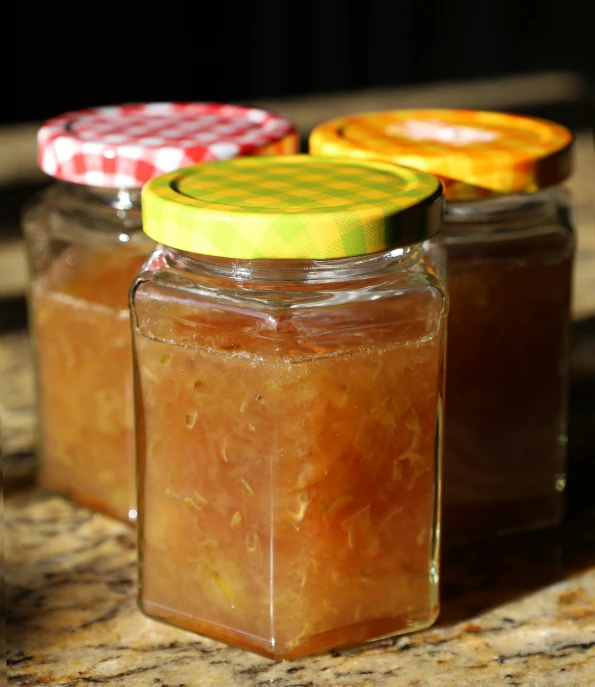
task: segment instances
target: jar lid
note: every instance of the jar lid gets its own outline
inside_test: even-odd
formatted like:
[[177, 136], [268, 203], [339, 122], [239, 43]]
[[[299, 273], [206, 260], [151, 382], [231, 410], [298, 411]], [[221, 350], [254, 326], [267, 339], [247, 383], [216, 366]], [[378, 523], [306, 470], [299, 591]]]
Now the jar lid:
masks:
[[494, 112], [431, 109], [427, 110], [400, 110], [360, 114], [333, 119], [315, 128], [310, 137], [310, 153], [317, 155], [381, 159], [435, 174], [443, 180], [447, 199], [469, 199], [498, 194], [532, 192], [561, 182], [570, 175], [572, 166], [572, 133], [563, 126], [541, 119]]
[[38, 157], [41, 170], [56, 178], [84, 185], [108, 188], [138, 188], [155, 176], [199, 162], [223, 160], [242, 155], [267, 155], [297, 152], [298, 138], [293, 124], [286, 118], [261, 109], [214, 103], [151, 103], [87, 109], [64, 114], [48, 120], [38, 131]]
[[146, 234], [157, 242], [174, 248], [199, 254], [241, 259], [333, 259], [369, 254], [419, 242], [437, 233], [441, 229], [442, 199], [441, 184], [436, 177], [382, 162], [318, 158], [304, 155], [261, 158], [238, 158], [230, 161], [194, 166], [153, 179], [142, 189], [143, 227]]

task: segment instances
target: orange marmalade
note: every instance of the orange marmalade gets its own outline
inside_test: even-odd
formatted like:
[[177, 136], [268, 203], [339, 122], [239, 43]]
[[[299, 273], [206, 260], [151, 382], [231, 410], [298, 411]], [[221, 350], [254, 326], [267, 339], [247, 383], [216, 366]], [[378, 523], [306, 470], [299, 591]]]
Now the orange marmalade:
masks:
[[[381, 199], [400, 195], [399, 170], [389, 165], [347, 164], [297, 157], [263, 163], [232, 161], [159, 178], [144, 188], [144, 230], [157, 241], [174, 246], [155, 251], [131, 289], [137, 408], [139, 480], [140, 606], [145, 613], [164, 621], [271, 657], [286, 658], [427, 627], [438, 614], [438, 525], [445, 303], [444, 289], [425, 261], [423, 242], [439, 230], [439, 215], [427, 223], [415, 244], [365, 254], [328, 258], [309, 239], [306, 228], [316, 224], [318, 245], [335, 231], [334, 213], [323, 208], [342, 206], [343, 252], [363, 251], [372, 219], [390, 211]], [[431, 213], [441, 193], [432, 178], [423, 177], [417, 200]], [[249, 222], [259, 226], [257, 258], [248, 256]], [[189, 241], [212, 241], [211, 256], [187, 250]], [[208, 204], [217, 187], [224, 196], [220, 219]], [[296, 259], [278, 257], [294, 239], [302, 254]], [[175, 193], [193, 201], [186, 216], [176, 206]], [[217, 219], [226, 220], [229, 234], [218, 244]], [[374, 196], [362, 221], [352, 209]], [[412, 185], [417, 176], [405, 171]]]

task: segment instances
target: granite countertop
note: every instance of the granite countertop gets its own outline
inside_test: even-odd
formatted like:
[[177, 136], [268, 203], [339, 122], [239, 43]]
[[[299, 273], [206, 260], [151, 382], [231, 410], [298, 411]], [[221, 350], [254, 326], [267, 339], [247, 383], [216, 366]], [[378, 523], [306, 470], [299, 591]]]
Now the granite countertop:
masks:
[[595, 326], [579, 326], [574, 335], [571, 431], [571, 459], [568, 520], [561, 530], [510, 537], [444, 552], [442, 574], [442, 612], [436, 625], [426, 631], [356, 648], [288, 662], [276, 662], [149, 620], [138, 611], [135, 600], [135, 537], [127, 526], [42, 492], [30, 483], [33, 460], [28, 450], [34, 427], [31, 363], [26, 332], [17, 332], [3, 338], [2, 415], [7, 419], [4, 440], [13, 454], [5, 459], [5, 547], [7, 622], [8, 684], [17, 687], [36, 685], [72, 687], [104, 683], [113, 686], [197, 687], [271, 685], [278, 687], [525, 687], [595, 687], [595, 505], [593, 501], [595, 410], [592, 391], [595, 379]]
[[453, 550], [444, 557], [443, 610], [437, 625], [427, 631], [366, 646], [288, 662], [275, 662], [170, 627], [143, 617], [135, 606], [135, 551], [133, 534], [126, 526], [33, 489], [10, 494], [5, 502], [8, 621], [8, 652], [9, 686], [45, 685], [79, 687], [86, 685], [184, 687], [272, 685], [276, 687], [360, 687], [409, 686], [454, 687], [481, 686], [586, 687], [595, 683], [595, 517], [589, 516], [561, 532], [528, 536], [472, 550]]

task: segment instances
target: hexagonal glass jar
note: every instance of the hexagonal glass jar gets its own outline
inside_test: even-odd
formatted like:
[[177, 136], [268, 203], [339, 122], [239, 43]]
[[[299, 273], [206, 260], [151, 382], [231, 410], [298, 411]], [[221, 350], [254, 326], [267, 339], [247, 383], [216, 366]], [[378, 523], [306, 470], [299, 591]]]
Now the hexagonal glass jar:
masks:
[[[351, 207], [367, 204], [366, 165], [346, 164], [336, 174], [331, 161], [298, 160], [241, 170], [262, 194], [273, 177], [275, 190], [264, 201], [234, 187], [235, 161], [208, 177], [215, 165], [196, 173], [195, 187], [173, 174], [163, 178], [164, 197], [148, 207], [147, 195], [161, 193], [152, 182], [145, 189], [145, 230], [158, 241], [177, 245], [156, 250], [131, 289], [137, 404], [139, 487], [140, 606], [151, 617], [272, 657], [290, 657], [427, 627], [438, 613], [439, 493], [446, 294], [432, 262], [434, 236], [440, 225], [438, 185], [412, 207], [414, 231], [407, 243], [386, 246], [381, 250], [341, 257], [307, 256], [313, 245], [298, 222], [317, 227], [316, 239], [336, 225], [334, 211], [324, 211], [324, 194], [347, 188]], [[360, 222], [342, 207], [337, 213], [341, 227], [371, 241], [373, 229], [367, 218]], [[371, 167], [382, 179], [371, 191], [397, 197], [401, 188], [389, 166]], [[209, 255], [185, 249], [191, 241], [227, 255]], [[257, 259], [244, 255], [258, 225]], [[292, 197], [270, 204], [281, 188]], [[313, 187], [294, 178], [317, 178]], [[286, 257], [288, 250], [302, 251], [295, 259]], [[221, 182], [215, 206], [213, 184]]]

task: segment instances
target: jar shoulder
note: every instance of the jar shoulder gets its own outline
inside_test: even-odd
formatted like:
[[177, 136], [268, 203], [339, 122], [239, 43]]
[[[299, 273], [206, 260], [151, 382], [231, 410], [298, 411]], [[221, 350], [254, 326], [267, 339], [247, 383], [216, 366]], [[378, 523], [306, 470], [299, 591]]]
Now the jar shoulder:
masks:
[[43, 277], [48, 288], [69, 288], [73, 280], [93, 284], [99, 289], [107, 288], [107, 284], [101, 284], [103, 279], [112, 281], [120, 269], [127, 274], [128, 284], [142, 261], [153, 251], [155, 243], [142, 232], [140, 207], [133, 207], [126, 210], [118, 209], [108, 202], [109, 198], [117, 200], [117, 192], [110, 192], [111, 196], [101, 198], [85, 196], [84, 189], [80, 194], [61, 188], [59, 184], [54, 184], [34, 196], [25, 206], [22, 213], [22, 223], [29, 261], [30, 272], [33, 280]]
[[443, 331], [448, 304], [446, 291], [439, 278], [423, 263], [415, 269], [397, 271], [367, 279], [336, 280], [322, 283], [268, 281], [263, 283], [216, 278], [208, 274], [189, 274], [168, 264], [161, 251], [156, 251], [138, 275], [130, 291], [130, 302], [135, 330], [144, 337], [189, 346], [200, 345], [200, 341], [210, 340], [210, 332], [216, 331], [229, 343], [254, 352], [270, 346], [261, 342], [333, 338], [333, 350], [342, 350], [344, 346], [400, 344], [438, 335]]
[[552, 263], [571, 262], [575, 251], [575, 236], [570, 202], [564, 194], [550, 192], [527, 197], [503, 198], [466, 205], [462, 203], [451, 207], [445, 216], [444, 229], [444, 239], [449, 271], [456, 263], [477, 262], [488, 263], [495, 262]]
[[46, 234], [48, 238], [62, 239], [73, 243], [148, 242], [142, 233], [142, 222], [140, 206], [132, 203], [130, 207], [116, 207], [117, 197], [116, 192], [109, 196], [102, 197], [81, 191], [80, 193], [63, 188], [58, 184], [52, 184], [29, 200], [22, 210], [22, 224], [26, 239], [31, 240], [41, 233]]
[[446, 289], [440, 271], [437, 267], [435, 253], [413, 265], [400, 269], [391, 269], [377, 273], [358, 275], [351, 273], [332, 279], [315, 279], [305, 270], [299, 275], [294, 271], [290, 274], [280, 272], [267, 278], [254, 278], [238, 276], [232, 267], [229, 276], [224, 276], [205, 270], [185, 270], [173, 265], [162, 248], [157, 248], [145, 263], [141, 272], [137, 275], [132, 291], [134, 296], [141, 293], [145, 300], [154, 299], [162, 303], [182, 301], [190, 305], [197, 305], [211, 300], [222, 306], [226, 303], [244, 304], [248, 307], [278, 309], [297, 309], [301, 307], [329, 307], [336, 304], [374, 301], [393, 298], [406, 298], [408, 293], [426, 294], [431, 300], [446, 301]]
[[571, 199], [565, 189], [555, 189], [534, 194], [530, 194], [492, 198], [480, 201], [451, 203], [447, 206], [444, 219], [444, 243], [448, 246], [456, 244], [530, 244], [535, 249], [542, 245], [547, 248], [555, 244], [561, 248], [574, 245], [574, 234]]

